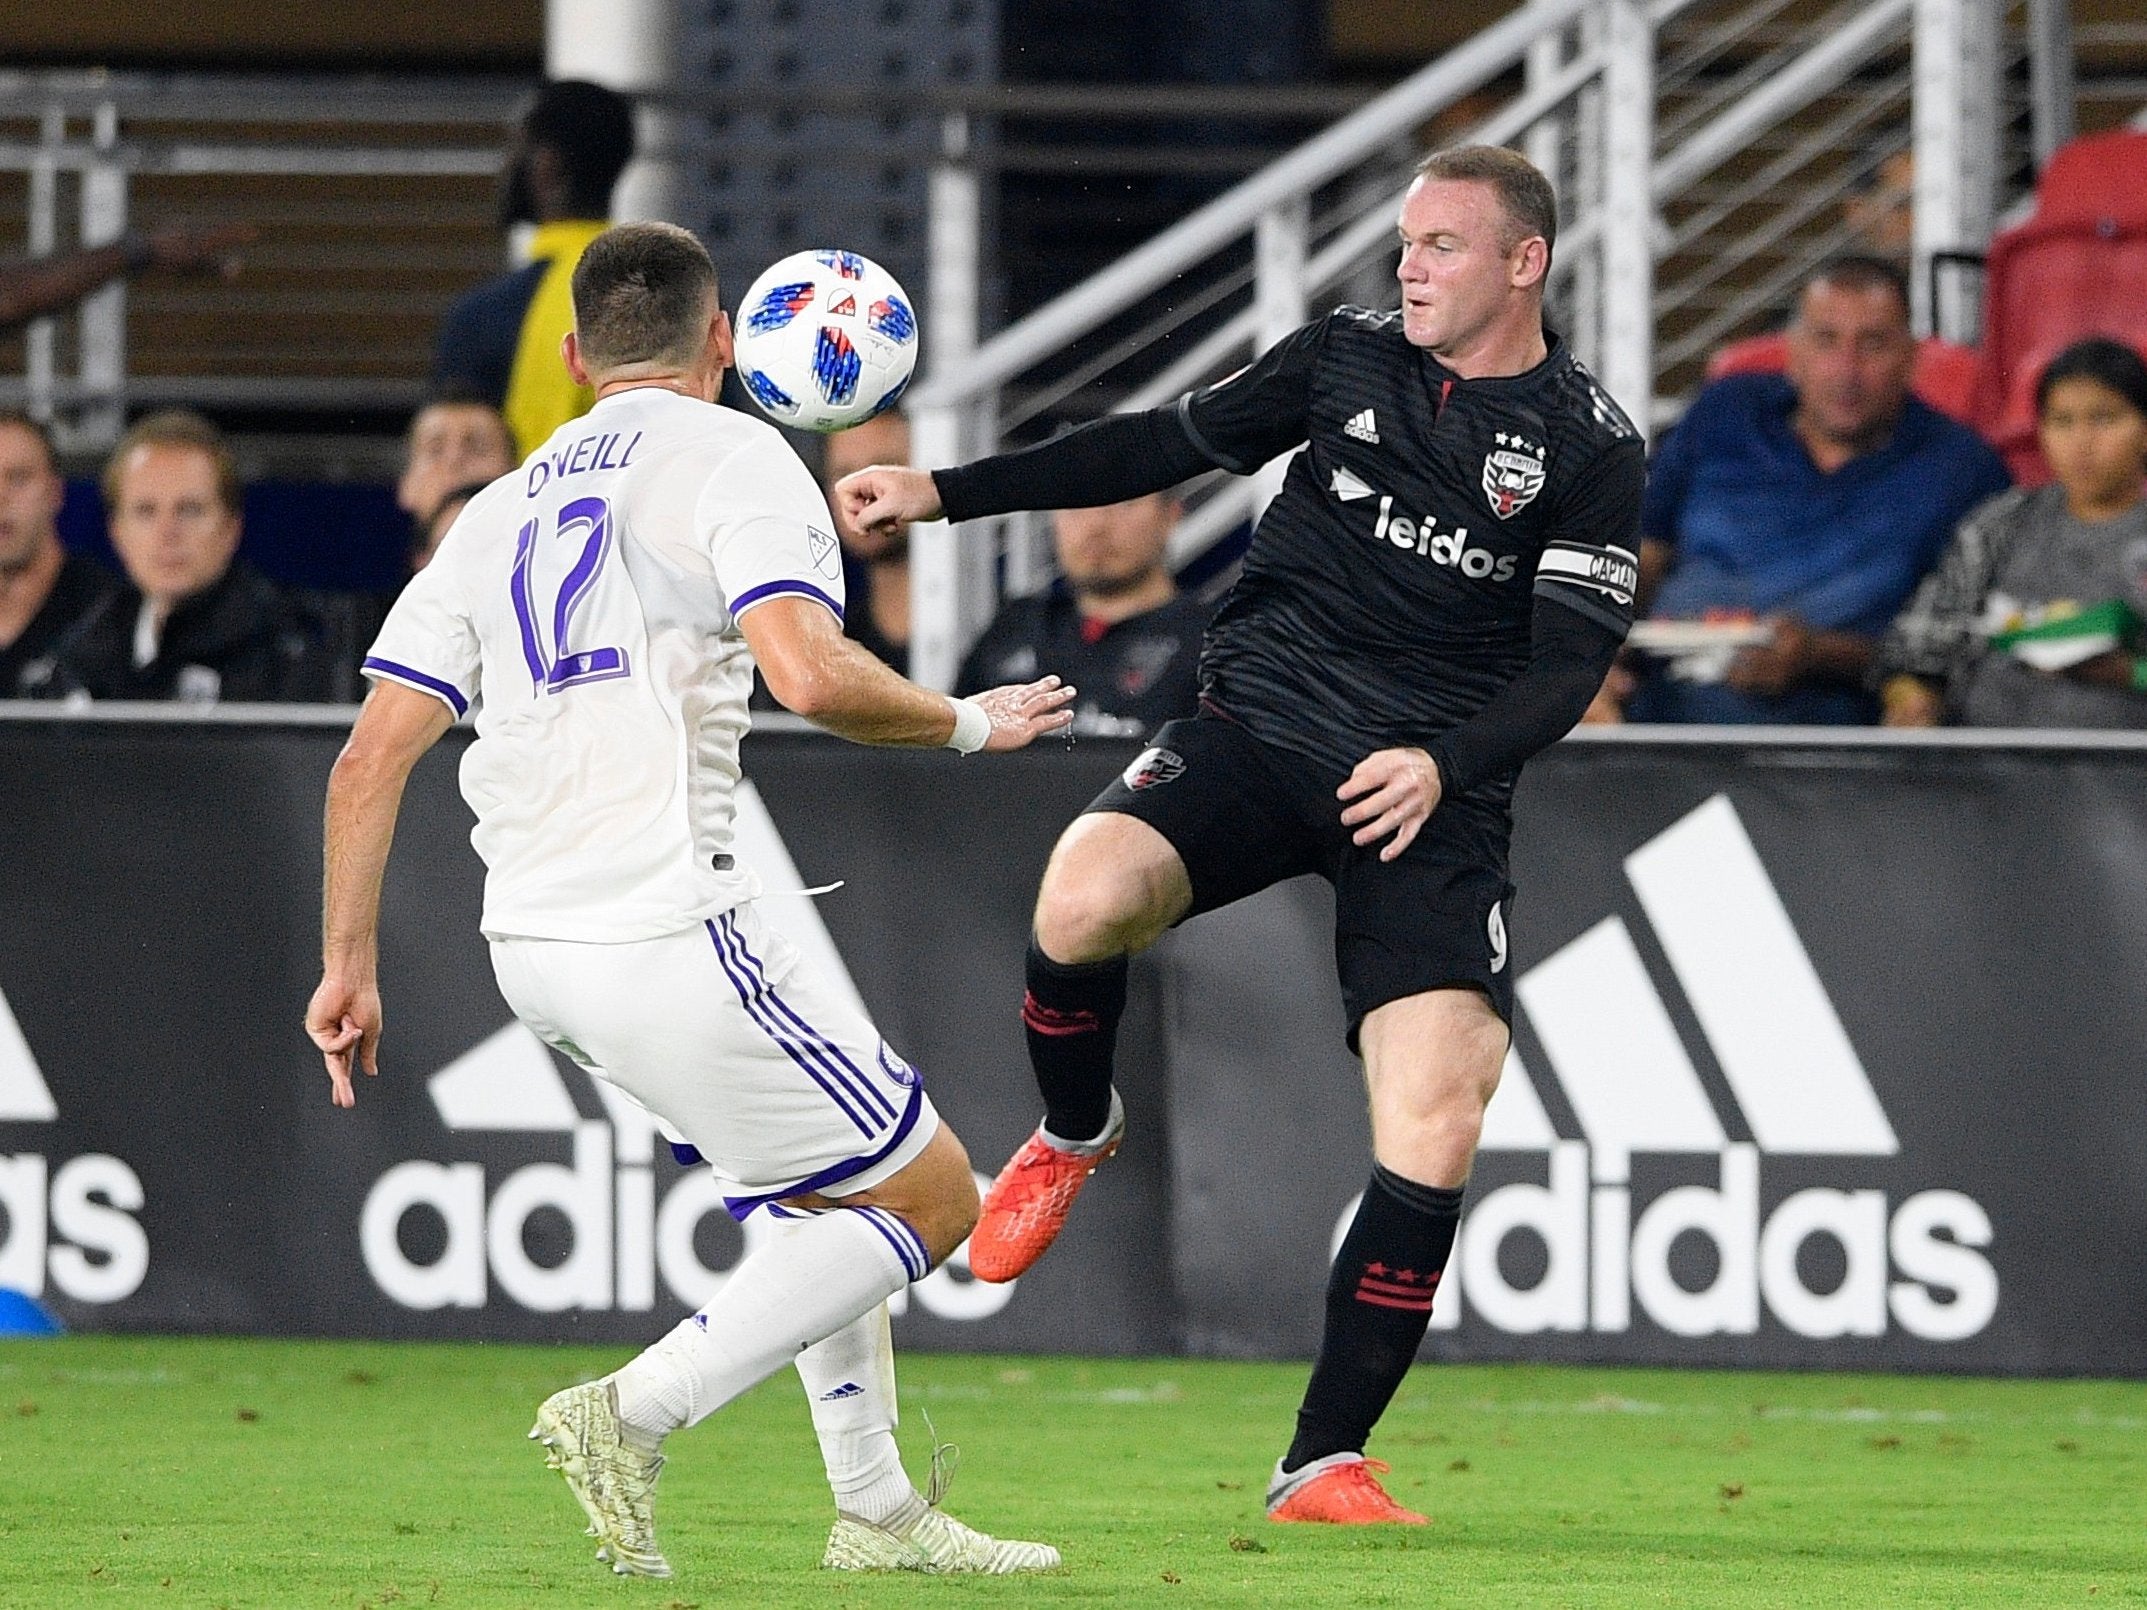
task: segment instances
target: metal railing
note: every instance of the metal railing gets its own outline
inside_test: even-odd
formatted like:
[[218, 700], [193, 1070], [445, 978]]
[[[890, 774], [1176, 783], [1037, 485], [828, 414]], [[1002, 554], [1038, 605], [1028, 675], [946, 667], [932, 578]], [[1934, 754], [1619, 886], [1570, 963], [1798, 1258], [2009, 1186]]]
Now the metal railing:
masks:
[[0, 72], [0, 228], [13, 215], [30, 256], [111, 243], [133, 227], [200, 215], [248, 220], [262, 231], [235, 286], [163, 281], [106, 286], [69, 314], [38, 320], [23, 334], [19, 374], [0, 377], [0, 401], [52, 420], [63, 448], [88, 452], [111, 442], [129, 404], [180, 402], [242, 409], [403, 410], [421, 395], [432, 324], [453, 294], [501, 266], [492, 197], [519, 83], [502, 80], [335, 79], [75, 72]]
[[[1835, 212], [1843, 192], [1899, 150], [1914, 151], [1916, 260], [1983, 242], [2004, 199], [2002, 78], [2019, 53], [2002, 49], [2009, 25], [2024, 39], [2033, 148], [2044, 153], [2069, 132], [2073, 90], [2062, 0], [1853, 0], [1818, 15], [1783, 0], [1533, 0], [1090, 279], [980, 344], [973, 344], [976, 261], [975, 175], [952, 145], [937, 179], [950, 227], [935, 213], [926, 377], [910, 398], [920, 461], [940, 464], [981, 453], [1035, 418], [1152, 406], [1234, 367], [1302, 322], [1315, 298], [1355, 286], [1391, 306], [1392, 216], [1423, 131], [1468, 97], [1506, 96], [1465, 138], [1524, 145], [1558, 185], [1565, 217], [1554, 260], [1550, 306], [1575, 349], [1642, 427], [1675, 414], [1659, 383], [1667, 373], [1689, 382], [1706, 351], [1780, 299], [1802, 271], [1849, 238]], [[913, 531], [912, 668], [943, 686], [999, 598], [1049, 578], [1040, 527], [1017, 517], [956, 539], [944, 525]], [[1173, 541], [1181, 560], [1256, 513], [1279, 480], [1279, 464], [1249, 482], [1210, 478]], [[1918, 272], [1916, 317], [1922, 327], [1963, 324], [1965, 287], [1945, 286], [1935, 307]]]

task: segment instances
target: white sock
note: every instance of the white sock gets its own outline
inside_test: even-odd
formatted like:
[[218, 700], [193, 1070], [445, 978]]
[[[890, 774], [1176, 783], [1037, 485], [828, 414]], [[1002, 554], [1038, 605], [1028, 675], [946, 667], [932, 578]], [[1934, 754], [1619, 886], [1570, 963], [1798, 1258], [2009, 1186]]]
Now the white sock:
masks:
[[839, 1513], [883, 1525], [903, 1514], [918, 1497], [904, 1469], [894, 1434], [899, 1419], [893, 1348], [887, 1307], [883, 1304], [797, 1355], [796, 1368], [807, 1394], [830, 1485]]
[[714, 1300], [615, 1373], [621, 1418], [628, 1427], [657, 1438], [697, 1422], [796, 1358], [801, 1350], [841, 1329], [929, 1270], [929, 1260], [922, 1241], [904, 1220], [882, 1208], [864, 1207], [823, 1212], [742, 1259]]

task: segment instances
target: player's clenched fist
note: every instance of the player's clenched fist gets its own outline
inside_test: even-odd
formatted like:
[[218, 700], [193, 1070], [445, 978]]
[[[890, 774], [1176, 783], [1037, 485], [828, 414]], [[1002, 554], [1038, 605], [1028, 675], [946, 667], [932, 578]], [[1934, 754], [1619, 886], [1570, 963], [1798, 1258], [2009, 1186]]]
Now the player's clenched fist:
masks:
[[1443, 787], [1436, 764], [1423, 749], [1398, 748], [1378, 751], [1363, 759], [1337, 791], [1337, 798], [1349, 803], [1340, 816], [1344, 825], [1353, 828], [1352, 843], [1363, 848], [1391, 834], [1391, 841], [1379, 852], [1381, 861], [1392, 861], [1406, 850], [1439, 802]]
[[1053, 675], [1031, 683], [1001, 686], [973, 696], [971, 702], [982, 708], [991, 720], [991, 730], [982, 747], [987, 752], [1003, 752], [1024, 747], [1037, 737], [1068, 727], [1074, 716], [1068, 706], [1079, 691]]
[[873, 465], [838, 481], [834, 492], [837, 518], [856, 532], [891, 536], [902, 525], [939, 519], [943, 511], [936, 485], [929, 471], [910, 467]]

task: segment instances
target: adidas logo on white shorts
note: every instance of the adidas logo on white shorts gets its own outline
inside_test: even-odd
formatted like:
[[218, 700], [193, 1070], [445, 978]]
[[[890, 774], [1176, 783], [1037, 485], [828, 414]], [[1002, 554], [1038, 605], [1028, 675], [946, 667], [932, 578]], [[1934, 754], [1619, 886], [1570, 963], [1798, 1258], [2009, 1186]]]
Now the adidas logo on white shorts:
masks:
[[1344, 434], [1352, 438], [1375, 445], [1380, 441], [1373, 409], [1367, 408], [1349, 419], [1343, 427]]

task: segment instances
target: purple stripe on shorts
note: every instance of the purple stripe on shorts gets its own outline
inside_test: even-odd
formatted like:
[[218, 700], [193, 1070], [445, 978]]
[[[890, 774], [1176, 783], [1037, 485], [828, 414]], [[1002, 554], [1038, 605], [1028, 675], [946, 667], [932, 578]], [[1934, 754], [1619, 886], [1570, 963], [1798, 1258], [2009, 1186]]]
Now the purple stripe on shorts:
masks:
[[845, 1084], [856, 1090], [868, 1106], [877, 1108], [885, 1117], [892, 1118], [896, 1110], [892, 1099], [830, 1039], [808, 1023], [768, 984], [764, 966], [749, 948], [727, 911], [722, 919], [729, 925], [731, 936], [750, 976], [761, 986], [766, 1001], [810, 1043], [817, 1046], [852, 1076]]
[[875, 1127], [846, 1100], [843, 1092], [823, 1074], [776, 1022], [772, 1024], [755, 1009], [753, 986], [736, 968], [725, 950], [723, 939], [712, 921], [705, 925], [715, 948], [719, 962], [747, 1012], [779, 1048], [810, 1077], [863, 1134], [871, 1137]]
[[897, 1112], [894, 1104], [835, 1046], [815, 1030], [773, 992], [758, 961], [748, 949], [732, 913], [725, 912], [717, 920], [719, 941], [737, 977], [743, 978], [748, 989], [747, 1008], [773, 1037], [804, 1052], [847, 1096], [873, 1123], [891, 1121]]
[[780, 1020], [790, 1024], [798, 1039], [811, 1051], [827, 1073], [842, 1083], [861, 1107], [881, 1120], [893, 1120], [897, 1110], [893, 1101], [839, 1047], [803, 1019], [768, 983], [763, 965], [750, 950], [730, 911], [718, 917], [743, 974], [758, 988], [757, 1002]]
[[892, 1131], [882, 1143], [869, 1153], [847, 1159], [796, 1183], [776, 1189], [747, 1196], [726, 1196], [724, 1205], [735, 1219], [742, 1221], [757, 1209], [788, 1197], [820, 1191], [851, 1179], [878, 1165], [897, 1150], [915, 1127], [923, 1108], [923, 1092], [921, 1085], [912, 1089], [907, 1107]]

